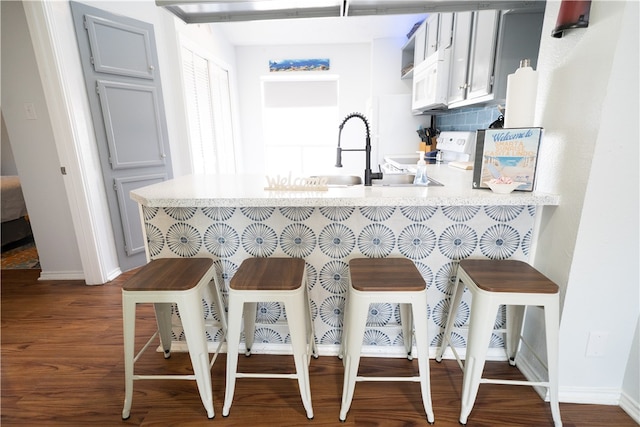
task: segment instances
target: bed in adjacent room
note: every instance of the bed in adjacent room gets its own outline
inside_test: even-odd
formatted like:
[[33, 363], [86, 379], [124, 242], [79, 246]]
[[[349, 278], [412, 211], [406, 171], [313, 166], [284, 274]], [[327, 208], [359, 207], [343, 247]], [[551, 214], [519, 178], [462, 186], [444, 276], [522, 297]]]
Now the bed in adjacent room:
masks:
[[0, 192], [1, 196], [0, 206], [1, 208], [1, 243], [3, 248], [7, 245], [24, 239], [32, 235], [32, 231], [29, 223], [27, 210], [23, 195], [19, 177], [17, 176], [2, 176]]

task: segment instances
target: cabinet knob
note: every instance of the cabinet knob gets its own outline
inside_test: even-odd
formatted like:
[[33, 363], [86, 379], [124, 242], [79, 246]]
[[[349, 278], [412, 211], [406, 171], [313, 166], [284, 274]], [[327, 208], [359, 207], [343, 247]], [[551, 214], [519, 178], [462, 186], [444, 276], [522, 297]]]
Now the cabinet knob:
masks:
[[468, 88], [470, 86], [466, 83], [462, 84], [464, 85], [459, 86], [459, 90], [463, 90]]

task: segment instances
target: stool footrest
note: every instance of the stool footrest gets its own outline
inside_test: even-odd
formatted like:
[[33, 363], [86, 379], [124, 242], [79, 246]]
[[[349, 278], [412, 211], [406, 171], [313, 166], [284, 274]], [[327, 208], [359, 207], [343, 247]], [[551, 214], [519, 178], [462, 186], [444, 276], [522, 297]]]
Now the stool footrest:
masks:
[[421, 380], [420, 376], [410, 377], [369, 377], [357, 376], [356, 379], [357, 382], [420, 382]]
[[521, 380], [505, 380], [497, 379], [481, 378], [480, 383], [511, 385], [537, 386], [548, 387], [550, 386], [549, 382], [541, 382]]
[[133, 375], [133, 380], [196, 380], [196, 375], [182, 375], [176, 374], [174, 375]]
[[147, 349], [155, 338], [158, 336], [160, 330], [156, 330], [155, 332], [141, 349], [135, 356], [133, 360], [134, 365], [135, 364], [141, 356]]
[[235, 376], [237, 378], [267, 378], [290, 379], [297, 379], [298, 375], [294, 373], [288, 374], [280, 374], [260, 373], [236, 373]]

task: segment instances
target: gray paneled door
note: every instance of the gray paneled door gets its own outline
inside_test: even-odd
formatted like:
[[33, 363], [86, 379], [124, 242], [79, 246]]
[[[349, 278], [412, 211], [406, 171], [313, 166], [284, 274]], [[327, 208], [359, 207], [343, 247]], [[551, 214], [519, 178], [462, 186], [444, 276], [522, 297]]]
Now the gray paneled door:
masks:
[[70, 2], [96, 136], [120, 267], [124, 272], [145, 263], [144, 238], [137, 204], [130, 199], [129, 192], [134, 189], [166, 180], [172, 176], [171, 164], [153, 25], [98, 9], [80, 3]]

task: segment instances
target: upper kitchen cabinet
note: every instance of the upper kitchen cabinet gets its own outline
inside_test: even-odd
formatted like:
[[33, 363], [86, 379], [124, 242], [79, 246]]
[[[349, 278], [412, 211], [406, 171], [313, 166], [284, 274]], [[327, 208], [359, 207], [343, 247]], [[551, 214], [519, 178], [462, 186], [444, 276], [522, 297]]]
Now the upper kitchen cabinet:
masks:
[[543, 18], [543, 11], [488, 11], [455, 13], [448, 97], [448, 107], [453, 108], [475, 104], [492, 102], [500, 103], [505, 101], [507, 76], [517, 69], [521, 59], [529, 58], [534, 69], [537, 62]]
[[432, 55], [436, 51], [438, 47], [439, 21], [439, 14], [431, 14], [426, 20], [425, 39], [424, 43], [425, 47], [423, 58], [423, 60], [427, 58]]
[[401, 72], [401, 79], [411, 79], [413, 75], [413, 71], [415, 63], [415, 46], [416, 34], [422, 26], [423, 22], [414, 32], [409, 38], [401, 50], [401, 59], [402, 63]]
[[442, 49], [446, 49], [451, 47], [453, 32], [453, 13], [439, 13], [438, 16], [438, 33], [437, 46], [436, 50]]
[[430, 14], [421, 24], [410, 38], [402, 49], [402, 62], [401, 79], [408, 79], [413, 77], [413, 71], [428, 57], [438, 49], [439, 29], [439, 14]]
[[467, 80], [467, 72], [469, 64], [469, 55], [472, 32], [473, 12], [463, 12], [454, 14], [453, 33], [450, 56], [450, 72], [449, 76], [442, 76], [443, 79], [449, 78], [447, 98], [449, 104], [459, 102], [464, 100], [466, 96]]
[[414, 47], [414, 69], [420, 65], [424, 61], [425, 57], [426, 40], [427, 28], [427, 18], [416, 31], [414, 35], [415, 40]]

